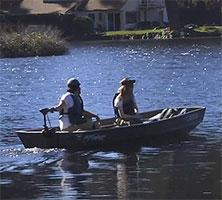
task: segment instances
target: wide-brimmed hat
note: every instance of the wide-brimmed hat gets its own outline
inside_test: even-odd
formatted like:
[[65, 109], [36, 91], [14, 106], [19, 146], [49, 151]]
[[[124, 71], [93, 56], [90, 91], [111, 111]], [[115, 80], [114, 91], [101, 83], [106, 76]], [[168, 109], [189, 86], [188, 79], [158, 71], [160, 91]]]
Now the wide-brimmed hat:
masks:
[[132, 79], [126, 78], [123, 79], [120, 81], [120, 84], [125, 85], [129, 84], [133, 84], [137, 81]]
[[71, 89], [75, 89], [75, 88], [79, 87], [80, 83], [77, 79], [73, 78], [69, 78], [71, 79], [68, 79], [67, 83], [67, 87]]

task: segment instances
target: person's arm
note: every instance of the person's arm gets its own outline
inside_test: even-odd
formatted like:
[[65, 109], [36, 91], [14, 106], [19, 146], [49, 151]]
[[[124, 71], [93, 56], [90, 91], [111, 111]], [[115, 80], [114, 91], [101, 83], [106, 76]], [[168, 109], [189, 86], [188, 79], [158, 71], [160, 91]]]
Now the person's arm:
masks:
[[124, 119], [133, 119], [134, 117], [134, 119], [139, 117], [139, 115], [135, 114], [137, 115], [129, 115], [124, 113], [123, 108], [123, 102], [121, 99], [116, 105], [118, 109], [119, 116]]
[[134, 109], [134, 111], [137, 115], [139, 113], [137, 105], [136, 105]]
[[131, 115], [125, 114], [122, 107], [118, 107], [118, 112], [120, 117], [124, 119], [133, 119], [134, 117], [134, 119], [139, 117], [139, 115], [135, 114], [137, 115]]
[[90, 118], [95, 117], [98, 122], [100, 120], [99, 116], [88, 111], [84, 110], [83, 112], [83, 116], [87, 118]]
[[136, 114], [140, 112], [139, 111], [135, 98], [135, 96], [133, 96], [134, 104], [134, 110]]
[[59, 112], [65, 107], [65, 101], [63, 100], [61, 100], [58, 105], [54, 106], [49, 109], [50, 112], [56, 112], [54, 111]]

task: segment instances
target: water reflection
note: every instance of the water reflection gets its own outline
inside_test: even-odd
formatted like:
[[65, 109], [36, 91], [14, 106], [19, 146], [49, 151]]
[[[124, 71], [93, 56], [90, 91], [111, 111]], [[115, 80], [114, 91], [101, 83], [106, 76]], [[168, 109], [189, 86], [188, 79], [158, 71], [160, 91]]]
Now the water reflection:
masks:
[[[2, 181], [1, 184], [1, 198], [4, 199], [32, 199], [40, 197], [45, 195], [45, 190], [44, 185], [47, 184], [53, 186], [57, 185], [56, 180], [52, 180], [48, 179], [48, 176], [53, 172], [52, 169], [43, 168], [39, 167], [33, 167], [28, 170], [25, 166], [19, 169], [17, 168], [13, 173], [11, 172], [5, 172], [1, 173], [1, 179], [4, 182], [8, 180], [7, 184], [2, 184]], [[54, 194], [56, 197], [59, 192], [57, 189], [52, 187], [51, 190]]]
[[[28, 163], [7, 171], [5, 169], [1, 174], [1, 198], [5, 199], [10, 198], [45, 198], [50, 190], [49, 198], [62, 198], [64, 197], [69, 198], [74, 197], [84, 199], [94, 198], [99, 199], [149, 199], [166, 198], [170, 199], [174, 198], [178, 199], [185, 198], [220, 198], [220, 181], [217, 174], [220, 174], [221, 164], [218, 160], [220, 153], [214, 143], [214, 149], [208, 146], [204, 146], [203, 143], [207, 139], [205, 137], [185, 135], [181, 137], [164, 138], [160, 139], [154, 138], [152, 140], [135, 144], [120, 146], [116, 148], [110, 148], [101, 150], [85, 151], [78, 152], [66, 150], [59, 152], [60, 156], [53, 150], [45, 151], [38, 149], [31, 149], [27, 151], [24, 156], [32, 158], [32, 166]], [[34, 162], [33, 152], [37, 155], [42, 154], [41, 158], [46, 157], [44, 161], [38, 160]]]
[[81, 153], [74, 153], [68, 151], [64, 153], [63, 159], [62, 159], [57, 163], [59, 167], [60, 173], [62, 178], [60, 183], [61, 189], [63, 194], [70, 197], [74, 195], [77, 196], [84, 197], [85, 190], [84, 183], [87, 183], [90, 176], [90, 175], [91, 174], [86, 172], [89, 166], [87, 156], [80, 152]]
[[118, 199], [128, 199], [128, 178], [126, 169], [126, 165], [122, 163], [118, 163], [117, 166], [117, 195]]
[[[64, 155], [64, 158], [59, 165], [61, 168], [61, 172], [63, 175], [61, 182], [61, 186], [67, 191], [77, 190], [78, 194], [81, 198], [87, 198], [91, 197], [96, 198], [104, 198], [108, 197], [114, 199], [124, 199], [128, 198], [128, 186], [127, 169], [127, 165], [135, 163], [137, 159], [134, 159], [130, 155], [126, 155], [122, 152], [107, 151], [103, 152], [99, 151], [96, 151], [85, 154], [81, 152], [79, 153], [66, 152]], [[107, 180], [101, 186], [102, 180]], [[136, 157], [136, 152], [132, 154]], [[70, 195], [69, 191], [66, 195]], [[129, 162], [128, 164], [125, 162]], [[103, 171], [101, 174], [101, 170]]]
[[[215, 174], [220, 174], [220, 165], [217, 161], [220, 153], [216, 150], [207, 150], [202, 144], [204, 138], [186, 135], [184, 138], [166, 138], [164, 142], [152, 140], [153, 146], [136, 145], [126, 146], [112, 150], [108, 149], [103, 151], [79, 152], [66, 152], [60, 164], [62, 177], [60, 184], [69, 197], [74, 189], [77, 197], [86, 198], [93, 198], [100, 199], [104, 198], [119, 199], [135, 199], [176, 198], [180, 199], [185, 197], [188, 198], [219, 198], [220, 183]], [[191, 142], [195, 142], [197, 145], [195, 149], [192, 147]], [[178, 153], [173, 152], [176, 148]], [[206, 161], [202, 162], [204, 156]], [[202, 185], [204, 182], [206, 186]], [[212, 183], [212, 185], [207, 184]]]

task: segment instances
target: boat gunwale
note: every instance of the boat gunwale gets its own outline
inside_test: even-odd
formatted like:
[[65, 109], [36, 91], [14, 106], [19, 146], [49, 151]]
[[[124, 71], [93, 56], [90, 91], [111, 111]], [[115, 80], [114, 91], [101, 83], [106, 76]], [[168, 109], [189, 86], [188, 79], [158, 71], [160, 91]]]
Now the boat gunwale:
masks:
[[[201, 110], [205, 111], [206, 109], [206, 107], [200, 106], [197, 106], [193, 107], [173, 107], [173, 109], [192, 109], [187, 112], [183, 114], [179, 115], [172, 116], [171, 118], [162, 119], [158, 120], [151, 121], [147, 123], [143, 123], [133, 124], [129, 126], [116, 126], [98, 129], [86, 130], [75, 131], [71, 132], [67, 131], [61, 131], [59, 130], [54, 133], [57, 134], [73, 134], [77, 135], [81, 134], [85, 134], [100, 133], [106, 131], [115, 129], [120, 130], [122, 129], [140, 127], [150, 125], [157, 123], [161, 123], [167, 121], [177, 118], [180, 118], [193, 113]], [[39, 129], [25, 129], [16, 131], [17, 134], [42, 134], [42, 129], [38, 128]], [[145, 112], [139, 113], [142, 114], [146, 114], [163, 110], [164, 109], [160, 109], [156, 110]], [[113, 117], [111, 118], [103, 119], [105, 120], [109, 120], [116, 119]]]

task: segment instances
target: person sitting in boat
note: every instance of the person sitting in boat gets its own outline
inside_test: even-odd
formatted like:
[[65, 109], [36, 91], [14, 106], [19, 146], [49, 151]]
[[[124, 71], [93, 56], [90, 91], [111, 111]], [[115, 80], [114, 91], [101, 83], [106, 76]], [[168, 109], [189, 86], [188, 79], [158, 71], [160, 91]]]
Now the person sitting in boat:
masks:
[[52, 112], [56, 111], [60, 113], [59, 120], [60, 128], [61, 130], [74, 131], [79, 129], [81, 130], [92, 129], [95, 124], [93, 122], [91, 117], [95, 117], [98, 122], [100, 119], [97, 115], [83, 109], [83, 101], [80, 95], [81, 94], [80, 83], [77, 79], [73, 78], [70, 78], [67, 82], [68, 89], [66, 93], [62, 96], [58, 105], [53, 107], [48, 110]]
[[135, 97], [133, 93], [134, 86], [135, 80], [131, 80], [128, 78], [124, 78], [124, 79], [120, 81], [121, 85], [122, 86], [118, 89], [118, 93], [115, 94], [113, 100], [113, 102], [114, 112], [117, 119], [116, 121], [118, 125], [140, 123], [141, 121], [139, 120], [140, 116], [138, 113], [138, 107], [136, 103]]

